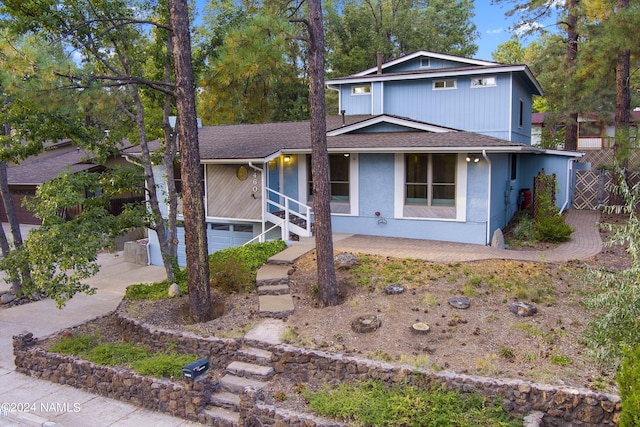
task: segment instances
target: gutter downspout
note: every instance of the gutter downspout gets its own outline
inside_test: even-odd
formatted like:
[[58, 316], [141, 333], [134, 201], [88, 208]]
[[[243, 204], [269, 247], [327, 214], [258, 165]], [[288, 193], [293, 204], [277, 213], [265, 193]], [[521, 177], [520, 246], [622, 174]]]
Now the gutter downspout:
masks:
[[569, 202], [570, 195], [569, 193], [573, 168], [574, 163], [577, 159], [569, 159], [569, 166], [567, 169], [566, 195], [565, 201], [562, 207], [559, 212], [559, 215], [562, 215], [563, 212], [567, 206]]
[[488, 190], [487, 205], [487, 214], [486, 237], [486, 245], [491, 245], [490, 232], [491, 206], [491, 162], [488, 157], [485, 149], [483, 149], [482, 154], [483, 158], [487, 161], [488, 167], [488, 176], [487, 180], [488, 184], [487, 188]]

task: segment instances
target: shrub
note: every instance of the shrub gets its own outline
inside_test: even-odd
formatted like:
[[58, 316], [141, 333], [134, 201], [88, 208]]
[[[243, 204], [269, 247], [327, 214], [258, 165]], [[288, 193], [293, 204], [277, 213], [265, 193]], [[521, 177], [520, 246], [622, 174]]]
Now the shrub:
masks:
[[571, 234], [573, 233], [574, 229], [566, 223], [563, 217], [554, 213], [547, 215], [540, 215], [538, 219], [535, 222], [535, 236], [538, 240], [546, 242], [565, 242], [569, 240]]
[[[144, 283], [131, 285], [126, 289], [125, 296], [130, 300], [149, 299], [156, 300], [165, 298], [169, 298], [168, 294], [169, 282], [165, 280], [165, 281], [158, 282], [147, 284]], [[181, 295], [189, 292], [186, 280], [177, 282], [180, 288]]]
[[477, 394], [462, 395], [440, 388], [425, 388], [401, 384], [389, 385], [379, 381], [370, 380], [356, 385], [340, 384], [336, 387], [327, 387], [316, 392], [305, 390], [302, 395], [308, 400], [311, 408], [319, 414], [353, 422], [357, 425], [378, 426], [437, 426], [441, 427], [452, 426], [462, 427], [479, 426], [522, 426], [522, 420], [511, 416], [501, 405]]
[[192, 354], [158, 353], [149, 357], [134, 361], [132, 367], [134, 371], [142, 375], [151, 376], [159, 378], [182, 378], [182, 367], [197, 360], [199, 356]]
[[286, 248], [286, 243], [281, 240], [272, 241], [252, 244], [220, 250], [209, 256], [211, 280], [212, 285], [228, 292], [237, 292], [241, 293], [251, 291], [255, 282], [255, 275], [258, 269], [272, 256], [280, 252]]
[[68, 337], [64, 336], [50, 348], [51, 351], [62, 354], [70, 354], [77, 355], [86, 354], [98, 344], [98, 337], [91, 335], [78, 335]]
[[93, 348], [86, 356], [88, 360], [98, 364], [111, 366], [129, 364], [137, 360], [148, 357], [148, 350], [130, 343], [102, 343]]
[[640, 425], [640, 345], [633, 351], [628, 353], [624, 359], [620, 368], [616, 375], [616, 379], [622, 403], [622, 410], [620, 420], [620, 427], [630, 427]]

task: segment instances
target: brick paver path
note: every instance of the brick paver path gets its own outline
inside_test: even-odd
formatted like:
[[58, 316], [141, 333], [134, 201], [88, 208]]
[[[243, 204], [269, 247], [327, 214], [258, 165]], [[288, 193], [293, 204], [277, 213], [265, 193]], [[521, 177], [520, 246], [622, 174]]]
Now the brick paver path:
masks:
[[486, 246], [438, 241], [357, 235], [352, 236], [334, 242], [334, 250], [339, 251], [373, 254], [401, 258], [409, 258], [422, 259], [435, 262], [458, 262], [491, 259], [505, 259], [555, 263], [589, 258], [599, 253], [602, 248], [602, 241], [599, 234], [598, 223], [600, 219], [600, 212], [588, 210], [569, 210], [566, 214], [566, 222], [575, 229], [569, 242], [564, 243], [553, 249], [542, 251], [516, 251], [505, 249], [498, 249]]

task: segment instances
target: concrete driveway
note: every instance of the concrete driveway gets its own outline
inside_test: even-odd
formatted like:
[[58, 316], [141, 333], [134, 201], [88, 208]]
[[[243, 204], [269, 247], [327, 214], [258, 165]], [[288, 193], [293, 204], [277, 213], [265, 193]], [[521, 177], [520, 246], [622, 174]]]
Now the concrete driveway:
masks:
[[126, 287], [131, 284], [163, 280], [166, 276], [163, 268], [155, 266], [142, 266], [126, 262], [123, 257], [110, 254], [100, 254], [99, 258], [100, 272], [86, 282], [97, 289], [96, 294], [88, 296], [84, 294], [74, 296], [61, 311], [52, 300], [45, 300], [0, 310], [0, 427], [13, 426], [124, 426], [138, 427], [147, 425], [160, 426], [192, 426], [196, 424], [114, 400], [95, 395], [70, 387], [32, 378], [15, 372], [12, 350], [12, 336], [27, 331], [38, 337], [46, 336], [62, 329], [79, 324], [115, 309], [123, 297]]

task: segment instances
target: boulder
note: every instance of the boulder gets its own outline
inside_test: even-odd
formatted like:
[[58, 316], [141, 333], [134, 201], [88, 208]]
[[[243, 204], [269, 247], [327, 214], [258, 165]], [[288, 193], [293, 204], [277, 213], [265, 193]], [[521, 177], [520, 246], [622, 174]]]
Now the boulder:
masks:
[[359, 258], [355, 255], [348, 253], [341, 253], [335, 256], [334, 261], [336, 268], [341, 269], [349, 269], [359, 264]]
[[171, 298], [180, 296], [181, 292], [179, 286], [175, 283], [173, 283], [169, 286], [168, 291], [168, 296], [171, 297]]

